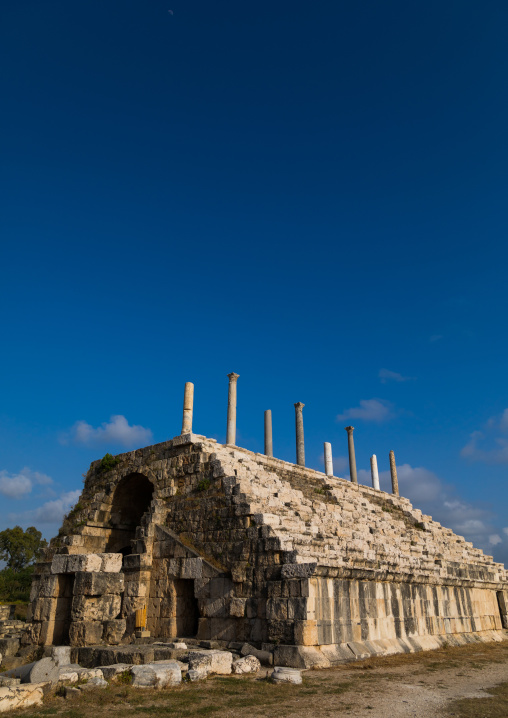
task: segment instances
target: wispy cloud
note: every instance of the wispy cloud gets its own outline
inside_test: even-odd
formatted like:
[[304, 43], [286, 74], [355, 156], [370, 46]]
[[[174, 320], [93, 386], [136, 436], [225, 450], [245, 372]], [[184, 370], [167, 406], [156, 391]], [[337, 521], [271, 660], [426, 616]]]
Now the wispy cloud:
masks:
[[341, 414], [336, 417], [337, 421], [348, 421], [352, 419], [358, 419], [366, 421], [381, 423], [388, 421], [395, 416], [393, 405], [388, 401], [376, 399], [371, 399], [367, 400], [360, 400], [358, 407], [354, 407], [346, 410]]
[[4, 470], [0, 471], [0, 494], [8, 498], [19, 499], [31, 493], [32, 489], [35, 484], [46, 486], [53, 483], [52, 479], [48, 476], [42, 473], [30, 470], [27, 466], [16, 474], [11, 474]]
[[430, 336], [429, 341], [431, 343], [437, 342], [443, 338], [443, 335], [437, 334], [435, 334]]
[[386, 383], [392, 381], [400, 383], [400, 382], [404, 382], [414, 380], [414, 377], [406, 377], [399, 373], [385, 369], [384, 368], [379, 370], [379, 377], [382, 383]]
[[43, 524], [60, 524], [64, 516], [78, 500], [81, 493], [80, 489], [63, 493], [59, 498], [46, 502], [39, 507], [32, 510], [10, 514], [10, 520], [24, 523]]
[[508, 463], [508, 409], [505, 409], [500, 416], [491, 417], [487, 422], [483, 430], [477, 430], [471, 433], [468, 442], [462, 449], [460, 453], [462, 457], [472, 461], [480, 461], [491, 464], [504, 464]]
[[115, 415], [110, 417], [109, 422], [103, 422], [100, 426], [96, 428], [82, 420], [76, 422], [69, 432], [60, 437], [60, 441], [65, 444], [72, 443], [90, 446], [96, 446], [106, 444], [119, 445], [126, 448], [133, 448], [149, 444], [152, 440], [152, 431], [140, 425], [130, 425], [124, 415]]

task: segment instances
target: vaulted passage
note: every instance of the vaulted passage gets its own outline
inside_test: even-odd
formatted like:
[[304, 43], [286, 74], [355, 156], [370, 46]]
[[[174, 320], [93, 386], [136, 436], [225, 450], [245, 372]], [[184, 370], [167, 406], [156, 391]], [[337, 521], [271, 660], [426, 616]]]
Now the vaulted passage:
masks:
[[138, 473], [132, 473], [123, 478], [119, 483], [114, 491], [111, 511], [110, 524], [113, 529], [106, 548], [106, 552], [117, 552], [127, 556], [132, 552], [131, 542], [135, 537], [136, 528], [141, 524], [141, 519], [148, 509], [152, 500], [153, 490], [153, 485], [145, 475]]

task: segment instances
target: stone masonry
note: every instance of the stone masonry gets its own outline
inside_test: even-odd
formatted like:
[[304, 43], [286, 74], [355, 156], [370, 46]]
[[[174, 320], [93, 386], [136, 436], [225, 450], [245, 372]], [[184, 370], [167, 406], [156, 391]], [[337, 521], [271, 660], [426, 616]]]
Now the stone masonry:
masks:
[[366, 655], [415, 650], [482, 639], [501, 640], [508, 625], [508, 576], [504, 566], [413, 507], [407, 499], [267, 456], [192, 434], [184, 434], [172, 440], [92, 463], [80, 499], [35, 570], [25, 643], [87, 645], [128, 643], [136, 639], [135, 611], [146, 608], [146, 630], [155, 641], [191, 637], [202, 640], [245, 642], [274, 654], [275, 664], [299, 667], [309, 665], [324, 666]]

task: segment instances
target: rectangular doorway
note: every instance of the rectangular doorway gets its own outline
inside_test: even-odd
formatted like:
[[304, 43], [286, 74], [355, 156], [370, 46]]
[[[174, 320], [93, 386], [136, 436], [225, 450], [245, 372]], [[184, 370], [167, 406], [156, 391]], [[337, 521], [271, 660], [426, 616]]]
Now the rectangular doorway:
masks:
[[177, 636], [191, 638], [196, 636], [198, 629], [199, 613], [198, 602], [194, 593], [194, 579], [175, 579], [174, 584], [176, 596], [176, 624]]

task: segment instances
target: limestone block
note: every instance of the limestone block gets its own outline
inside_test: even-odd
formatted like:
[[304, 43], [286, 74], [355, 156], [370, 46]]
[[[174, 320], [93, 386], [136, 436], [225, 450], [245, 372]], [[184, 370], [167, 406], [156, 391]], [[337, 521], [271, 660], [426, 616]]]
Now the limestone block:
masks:
[[508, 590], [504, 590], [502, 591], [498, 591], [497, 594], [498, 603], [501, 616], [502, 626], [503, 628], [508, 629]]
[[[77, 572], [74, 585], [74, 595], [97, 596], [105, 594], [120, 594], [124, 589], [124, 574], [120, 573]], [[117, 554], [104, 554], [107, 556], [111, 555], [114, 556]]]
[[208, 674], [204, 665], [194, 669], [189, 669], [187, 672], [187, 679], [193, 682], [206, 679]]
[[42, 576], [39, 582], [38, 587], [37, 593], [39, 598], [54, 598], [58, 597], [59, 587], [57, 575], [52, 574]]
[[93, 597], [81, 595], [75, 595], [72, 602], [72, 617], [74, 621], [102, 621], [114, 619], [118, 616], [121, 608], [121, 597], [114, 595], [106, 595], [97, 597]]
[[209, 674], [229, 675], [232, 671], [232, 662], [233, 658], [232, 653], [227, 651], [210, 650], [205, 652], [194, 652], [189, 655], [189, 669], [205, 670]]
[[181, 561], [181, 570], [180, 577], [190, 579], [197, 579], [201, 578], [202, 574], [202, 560], [199, 558], [182, 558]]
[[101, 670], [105, 679], [114, 681], [116, 677], [130, 670], [133, 666], [130, 664], [119, 663], [107, 666], [103, 666]]
[[59, 667], [65, 665], [69, 665], [71, 662], [71, 650], [70, 646], [53, 646], [51, 650], [51, 656], [55, 662]]
[[284, 645], [278, 645], [274, 647], [273, 658], [275, 665], [292, 667], [297, 668], [323, 668], [330, 667], [330, 662], [319, 649], [315, 647]]
[[73, 621], [70, 626], [69, 633], [70, 642], [71, 646], [86, 646], [99, 644], [102, 638], [103, 626], [100, 621]]
[[279, 666], [275, 667], [271, 675], [271, 680], [276, 683], [290, 683], [298, 685], [302, 683], [302, 679], [301, 672], [292, 668]]
[[0, 639], [0, 652], [4, 658], [9, 657], [15, 656], [18, 651], [20, 647], [20, 639], [13, 637], [8, 637]]
[[254, 673], [259, 671], [261, 667], [261, 663], [254, 655], [249, 655], [244, 657], [233, 662], [232, 666], [232, 670], [234, 674]]
[[102, 562], [100, 571], [107, 573], [117, 573], [121, 571], [123, 558], [122, 554], [118, 553], [102, 553], [97, 555], [101, 558]]
[[6, 673], [11, 677], [19, 678], [22, 684], [29, 683], [42, 683], [44, 682], [57, 683], [59, 674], [59, 668], [54, 660], [48, 656], [40, 660], [12, 669]]
[[246, 604], [247, 599], [243, 598], [232, 598], [230, 605], [230, 615], [233, 616], [242, 618], [245, 614]]
[[101, 555], [92, 553], [88, 554], [76, 554], [68, 556], [67, 567], [66, 573], [89, 572], [97, 572], [101, 571], [102, 562]]
[[61, 666], [59, 674], [59, 682], [64, 683], [74, 684], [78, 682], [79, 678], [78, 673], [74, 670], [73, 670], [72, 666]]
[[86, 691], [91, 689], [100, 688], [108, 688], [108, 682], [101, 677], [93, 677], [79, 687], [81, 691]]
[[20, 679], [0, 674], [0, 687], [9, 687], [13, 686], [20, 685]]
[[51, 574], [60, 574], [67, 573], [67, 567], [68, 557], [67, 555], [57, 554], [53, 558], [51, 565]]
[[240, 652], [243, 657], [251, 656], [256, 658], [261, 664], [268, 666], [273, 664], [273, 655], [271, 651], [263, 650], [258, 649], [251, 645], [247, 643], [242, 645]]
[[104, 621], [103, 638], [104, 643], [111, 645], [116, 645], [120, 643], [126, 631], [126, 619], [113, 619], [111, 620]]
[[181, 670], [179, 664], [175, 661], [169, 661], [164, 663], [150, 664], [139, 666], [133, 666], [130, 670], [132, 677], [132, 686], [139, 688], [163, 688], [180, 683], [182, 679]]
[[32, 685], [23, 685], [7, 687], [0, 687], [0, 713], [9, 712], [15, 709], [42, 705], [44, 693], [42, 686]]
[[318, 637], [317, 621], [309, 620], [296, 620], [294, 628], [295, 643], [299, 645], [311, 646], [319, 644]]

